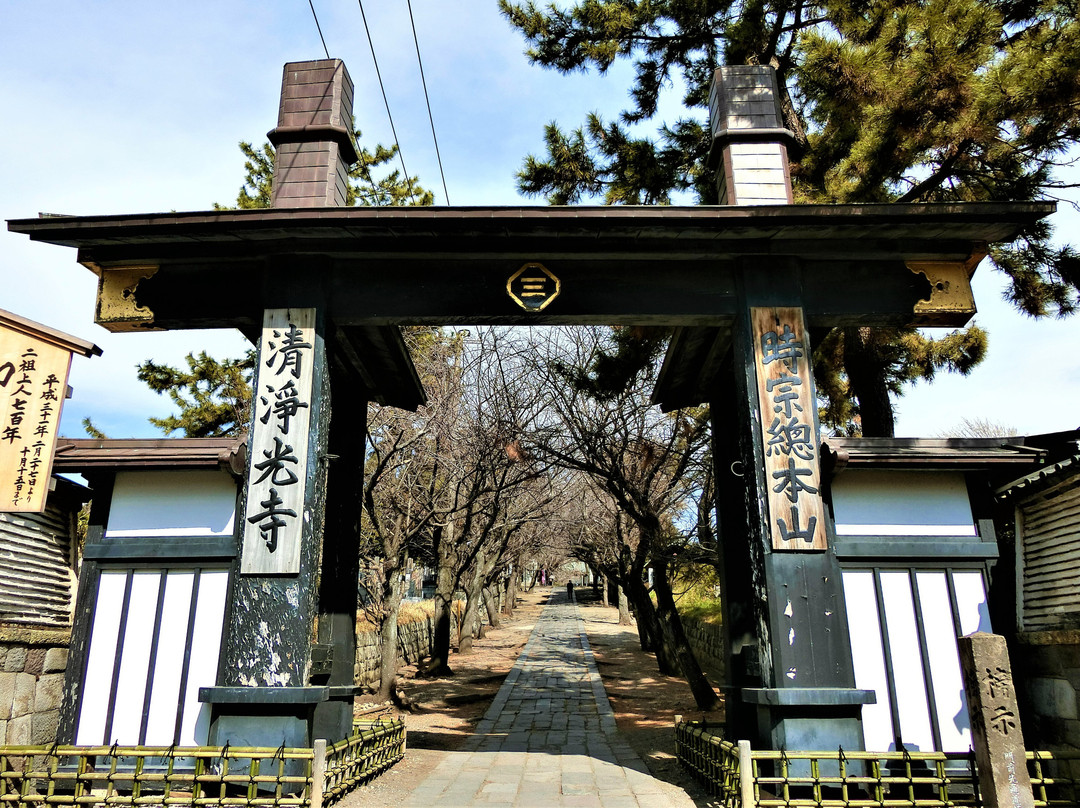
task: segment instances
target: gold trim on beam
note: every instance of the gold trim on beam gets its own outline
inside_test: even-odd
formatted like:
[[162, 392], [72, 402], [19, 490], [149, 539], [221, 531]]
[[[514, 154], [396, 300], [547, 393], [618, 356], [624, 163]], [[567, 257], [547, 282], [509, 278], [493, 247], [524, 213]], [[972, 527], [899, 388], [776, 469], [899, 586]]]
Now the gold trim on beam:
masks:
[[158, 270], [157, 266], [129, 266], [116, 268], [102, 268], [98, 269], [99, 281], [94, 321], [114, 333], [153, 330], [160, 330], [153, 325], [154, 315], [150, 309], [139, 305], [136, 298], [136, 289], [142, 280], [152, 277]]
[[955, 327], [964, 326], [977, 311], [970, 282], [976, 267], [986, 254], [985, 249], [978, 249], [965, 260], [907, 261], [906, 265], [914, 274], [922, 274], [931, 286], [930, 297], [919, 301], [914, 307], [915, 318], [912, 324], [918, 326], [934, 326]]

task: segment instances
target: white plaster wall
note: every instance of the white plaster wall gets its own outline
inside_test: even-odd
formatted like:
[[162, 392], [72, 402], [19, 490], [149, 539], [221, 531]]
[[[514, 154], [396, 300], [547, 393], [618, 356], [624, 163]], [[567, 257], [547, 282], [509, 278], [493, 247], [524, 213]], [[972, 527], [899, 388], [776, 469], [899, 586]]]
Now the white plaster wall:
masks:
[[837, 536], [919, 536], [976, 537], [977, 533], [969, 502], [964, 476], [961, 472], [897, 471], [886, 470], [846, 470], [831, 482]]
[[234, 478], [225, 471], [192, 470], [188, 471], [131, 471], [117, 474], [105, 538], [171, 536], [221, 536], [233, 534], [237, 488]]

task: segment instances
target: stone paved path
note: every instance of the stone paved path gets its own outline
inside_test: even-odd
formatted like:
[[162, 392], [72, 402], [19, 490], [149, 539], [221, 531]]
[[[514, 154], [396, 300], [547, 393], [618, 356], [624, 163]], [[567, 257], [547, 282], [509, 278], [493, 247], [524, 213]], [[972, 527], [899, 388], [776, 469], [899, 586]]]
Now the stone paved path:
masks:
[[406, 806], [413, 808], [480, 806], [507, 808], [571, 808], [693, 808], [694, 803], [681, 789], [652, 777], [618, 730], [575, 603], [568, 602], [565, 590], [555, 589], [518, 660], [463, 751], [451, 753], [416, 788]]

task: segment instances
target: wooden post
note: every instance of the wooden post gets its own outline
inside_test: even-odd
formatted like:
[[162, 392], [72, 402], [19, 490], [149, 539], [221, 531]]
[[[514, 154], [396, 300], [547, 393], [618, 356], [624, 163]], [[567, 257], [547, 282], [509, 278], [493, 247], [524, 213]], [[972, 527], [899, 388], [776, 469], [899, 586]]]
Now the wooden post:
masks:
[[768, 264], [741, 262], [737, 291], [744, 305], [733, 329], [729, 393], [716, 389], [712, 402], [734, 399], [733, 406], [721, 405], [719, 427], [734, 433], [716, 441], [717, 479], [733, 489], [718, 499], [728, 622], [732, 692], [727, 704], [729, 737], [743, 737], [771, 748], [863, 748], [860, 705], [873, 698], [873, 692], [856, 690], [839, 563], [829, 538], [831, 529], [822, 501], [819, 433], [813, 379], [809, 363], [812, 354], [802, 309], [803, 270], [799, 263], [774, 257]]
[[982, 803], [988, 808], [1033, 808], [1034, 800], [1026, 762], [1025, 750], [1010, 662], [1005, 639], [999, 635], [980, 632], [960, 638], [958, 642], [968, 704]]
[[326, 739], [316, 739], [313, 745], [314, 756], [312, 766], [310, 797], [310, 808], [322, 808], [325, 783], [326, 761]]
[[[234, 585], [223, 664], [224, 686], [268, 687], [307, 687], [316, 609], [323, 531], [326, 484], [327, 438], [330, 407], [327, 361], [321, 311], [306, 307], [267, 311], [266, 333], [259, 354], [260, 372], [253, 398], [252, 433], [243, 530], [242, 559], [256, 558], [251, 566], [244, 565]], [[293, 388], [301, 389], [292, 376], [293, 361], [311, 368], [310, 396], [291, 400]], [[283, 311], [305, 316], [275, 328], [277, 314]], [[291, 416], [285, 433], [279, 427], [294, 405], [303, 416], [302, 431], [295, 413]], [[270, 426], [268, 445], [256, 441], [259, 431]], [[303, 500], [290, 500], [291, 492], [300, 489], [303, 481]], [[290, 564], [279, 567], [275, 555]], [[281, 374], [274, 373], [288, 359]]]
[[742, 808], [754, 808], [755, 804], [753, 766], [751, 747], [749, 740], [739, 740], [738, 745], [740, 799]]

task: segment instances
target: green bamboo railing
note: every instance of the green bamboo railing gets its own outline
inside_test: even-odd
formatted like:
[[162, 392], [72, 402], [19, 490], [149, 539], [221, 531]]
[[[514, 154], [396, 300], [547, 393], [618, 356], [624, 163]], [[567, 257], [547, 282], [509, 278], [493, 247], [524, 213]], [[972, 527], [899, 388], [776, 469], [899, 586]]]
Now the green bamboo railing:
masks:
[[45, 806], [295, 806], [299, 808], [322, 808], [388, 768], [404, 756], [406, 734], [403, 720], [385, 720], [355, 724], [351, 737], [333, 744], [317, 740], [312, 748], [210, 747], [0, 746], [0, 805]]
[[[909, 752], [783, 751], [752, 750], [748, 741], [730, 742], [703, 723], [678, 721], [675, 728], [677, 758], [712, 795], [720, 797], [725, 808], [955, 808], [981, 808], [975, 759], [971, 753]], [[1080, 752], [1052, 752], [1026, 752], [1036, 808], [1080, 808]]]

